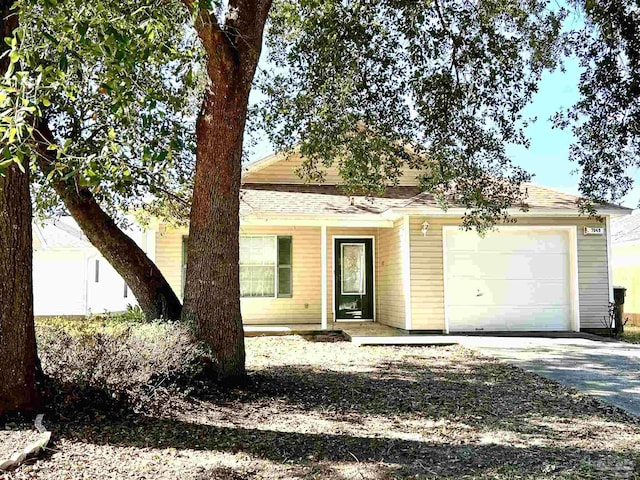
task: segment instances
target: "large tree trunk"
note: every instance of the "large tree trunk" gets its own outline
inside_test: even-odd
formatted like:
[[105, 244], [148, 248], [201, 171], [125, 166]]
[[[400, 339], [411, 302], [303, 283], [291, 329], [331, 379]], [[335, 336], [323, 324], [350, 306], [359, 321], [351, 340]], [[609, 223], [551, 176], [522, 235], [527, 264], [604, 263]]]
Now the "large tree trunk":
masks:
[[38, 364], [37, 358], [33, 308], [32, 256], [32, 208], [30, 195], [28, 174], [22, 172], [15, 163], [10, 166], [4, 178], [0, 176], [0, 290], [2, 298], [0, 305], [0, 414], [15, 411], [29, 411], [35, 409], [39, 402], [39, 395], [36, 383]]
[[[78, 224], [88, 239], [126, 282], [134, 295], [148, 320], [163, 319], [176, 320], [180, 318], [182, 306], [174, 291], [156, 265], [136, 243], [118, 227], [111, 217], [102, 209], [89, 189], [77, 187], [73, 179], [66, 180], [54, 176], [53, 185], [56, 192], [61, 198], [69, 212]], [[53, 169], [51, 165], [46, 159], [47, 155], [46, 144], [54, 138], [45, 124], [39, 126], [38, 131], [42, 137], [41, 155], [38, 164], [39, 169], [46, 175]]]
[[134, 295], [148, 320], [161, 319], [176, 320], [180, 318], [182, 306], [174, 291], [156, 265], [136, 243], [120, 229], [110, 216], [101, 208], [90, 191], [85, 188], [76, 189], [64, 181], [54, 183], [54, 189], [62, 199], [67, 209], [92, 244], [111, 265], [124, 280]]
[[243, 139], [251, 85], [260, 54], [264, 25], [271, 1], [243, 0], [229, 2], [229, 11], [235, 12], [235, 18], [228, 17], [227, 24], [220, 28], [213, 17], [197, 19], [196, 27], [208, 56], [208, 82], [196, 127], [197, 139], [197, 158], [191, 214], [184, 304], [182, 318], [193, 326], [197, 337], [210, 345], [214, 355], [217, 380], [230, 383], [241, 381], [246, 377], [245, 364], [244, 335], [240, 309], [239, 266], [239, 198]]
[[2, 298], [0, 305], [0, 414], [13, 411], [27, 411], [35, 409], [39, 402], [36, 380], [38, 367], [33, 309], [32, 256], [32, 208], [30, 195], [28, 174], [22, 172], [15, 163], [10, 166], [4, 178], [0, 176], [0, 290]]
[[[33, 309], [32, 254], [32, 208], [29, 185], [29, 176], [18, 168], [17, 163], [8, 167], [5, 177], [0, 176], [0, 378], [0, 415], [16, 411], [31, 411], [39, 405], [39, 394], [36, 382], [38, 368]], [[17, 12], [11, 12], [12, 0], [0, 0], [0, 38], [11, 37], [18, 24]], [[0, 61], [0, 72], [5, 73], [8, 67], [8, 59], [5, 55]], [[6, 51], [6, 45], [3, 41], [0, 53]]]

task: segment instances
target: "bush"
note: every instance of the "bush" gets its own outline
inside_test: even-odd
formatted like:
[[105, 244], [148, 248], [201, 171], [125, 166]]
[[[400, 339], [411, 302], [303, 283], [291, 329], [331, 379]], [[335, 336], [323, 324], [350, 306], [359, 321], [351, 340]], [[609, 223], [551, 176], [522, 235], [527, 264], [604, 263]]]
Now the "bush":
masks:
[[111, 313], [107, 312], [100, 314], [93, 314], [89, 316], [89, 320], [98, 320], [115, 322], [141, 323], [147, 321], [144, 313], [140, 306], [136, 305], [134, 306], [128, 304], [125, 312], [113, 312]]
[[138, 410], [151, 408], [160, 401], [169, 388], [184, 385], [201, 373], [206, 355], [202, 346], [193, 342], [188, 330], [184, 326], [169, 322], [132, 323], [121, 322], [116, 325], [112, 323], [71, 321], [73, 323], [53, 322], [38, 326], [37, 331], [39, 353], [44, 373], [73, 392], [93, 390], [103, 392], [113, 399], [124, 402]]

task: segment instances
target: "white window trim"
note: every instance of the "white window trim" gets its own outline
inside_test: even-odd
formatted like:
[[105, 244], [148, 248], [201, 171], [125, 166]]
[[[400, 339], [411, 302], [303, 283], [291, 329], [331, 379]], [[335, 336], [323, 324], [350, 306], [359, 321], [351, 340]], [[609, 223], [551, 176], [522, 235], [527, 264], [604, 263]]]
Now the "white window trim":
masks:
[[[278, 235], [260, 235], [252, 234], [250, 235], [240, 235], [240, 238], [272, 238], [274, 243], [274, 264], [272, 265], [274, 269], [274, 295], [252, 296], [246, 296], [240, 295], [241, 299], [266, 299], [278, 298], [278, 269]], [[243, 266], [256, 267], [265, 267], [271, 265], [257, 264], [242, 264], [239, 257], [239, 268]]]

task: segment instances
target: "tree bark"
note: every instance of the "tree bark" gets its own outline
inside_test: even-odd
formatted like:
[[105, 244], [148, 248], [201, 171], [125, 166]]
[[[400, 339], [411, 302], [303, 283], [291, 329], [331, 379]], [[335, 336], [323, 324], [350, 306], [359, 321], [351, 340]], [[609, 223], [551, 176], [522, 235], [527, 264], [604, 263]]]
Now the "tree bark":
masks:
[[260, 54], [264, 26], [271, 2], [266, 0], [231, 0], [227, 9], [234, 15], [228, 15], [225, 26], [219, 26], [213, 16], [201, 11], [196, 21], [196, 28], [207, 54], [208, 83], [196, 126], [197, 142], [196, 170], [191, 211], [185, 293], [182, 319], [193, 327], [197, 338], [204, 341], [211, 347], [215, 362], [215, 372], [218, 381], [226, 383], [242, 382], [246, 376], [244, 338], [240, 308], [239, 267], [239, 199], [243, 140], [250, 90]]
[[[0, 294], [2, 298], [0, 302], [0, 415], [16, 411], [30, 411], [36, 409], [40, 399], [36, 381], [38, 369], [33, 309], [32, 254], [32, 208], [29, 185], [29, 175], [21, 171], [16, 163], [8, 167], [5, 177], [0, 176]], [[13, 32], [18, 25], [17, 13], [10, 10], [14, 0], [0, 0], [0, 38], [12, 37]], [[0, 72], [5, 73], [10, 63], [5, 55], [0, 61]], [[6, 44], [2, 42], [0, 54], [7, 50]]]
[[[71, 215], [78, 224], [87, 238], [125, 281], [135, 296], [147, 320], [162, 319], [176, 320], [180, 318], [182, 306], [177, 296], [156, 265], [146, 254], [113, 220], [100, 206], [90, 190], [76, 185], [73, 178], [66, 180], [54, 176], [53, 188], [60, 197]], [[47, 159], [46, 144], [52, 141], [53, 137], [47, 125], [42, 123], [37, 130], [40, 135], [41, 144], [38, 168], [46, 175], [52, 171], [52, 165]]]
[[28, 174], [21, 171], [15, 163], [9, 167], [5, 177], [0, 177], [0, 290], [2, 297], [0, 304], [0, 372], [0, 414], [15, 411], [29, 411], [35, 409], [40, 401], [36, 381], [38, 367], [33, 308], [32, 259], [32, 208], [30, 195]]

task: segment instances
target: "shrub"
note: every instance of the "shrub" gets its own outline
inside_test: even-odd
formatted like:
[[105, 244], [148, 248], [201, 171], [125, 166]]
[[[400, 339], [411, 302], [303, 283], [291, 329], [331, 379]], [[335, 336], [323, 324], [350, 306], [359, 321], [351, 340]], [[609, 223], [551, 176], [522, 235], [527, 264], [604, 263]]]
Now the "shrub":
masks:
[[141, 323], [146, 321], [146, 317], [141, 307], [137, 305], [133, 306], [129, 304], [124, 312], [107, 312], [100, 314], [93, 314], [89, 316], [89, 320], [99, 320], [111, 322], [116, 322]]
[[175, 323], [159, 321], [141, 324], [119, 323], [117, 327], [112, 324], [87, 321], [71, 323], [71, 327], [64, 323], [39, 325], [37, 329], [39, 354], [44, 373], [75, 394], [84, 391], [99, 391], [118, 401], [125, 402], [137, 410], [151, 408], [160, 401], [169, 388], [187, 384], [201, 373], [206, 353], [202, 346], [193, 342], [188, 330], [183, 326]]

